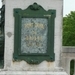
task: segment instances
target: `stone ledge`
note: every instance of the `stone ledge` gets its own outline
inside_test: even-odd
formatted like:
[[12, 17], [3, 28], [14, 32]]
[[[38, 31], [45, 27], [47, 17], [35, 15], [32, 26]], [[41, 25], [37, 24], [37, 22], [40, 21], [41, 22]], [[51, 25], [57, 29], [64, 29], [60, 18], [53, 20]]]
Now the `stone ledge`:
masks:
[[65, 72], [44, 72], [34, 71], [36, 72], [32, 71], [25, 71], [27, 72], [23, 71], [2, 71], [1, 70], [0, 75], [69, 75]]
[[75, 46], [63, 46], [62, 48], [62, 52], [65, 53], [75, 53]]

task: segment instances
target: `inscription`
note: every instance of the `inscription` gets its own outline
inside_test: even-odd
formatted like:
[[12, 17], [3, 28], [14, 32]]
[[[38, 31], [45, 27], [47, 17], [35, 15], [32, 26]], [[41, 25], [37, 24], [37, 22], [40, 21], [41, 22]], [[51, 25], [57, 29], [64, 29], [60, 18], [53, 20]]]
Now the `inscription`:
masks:
[[42, 45], [42, 44], [38, 42], [32, 43], [34, 42], [26, 42], [26, 46], [29, 47], [34, 47], [32, 48], [37, 47], [41, 47]]
[[52, 16], [50, 15], [43, 15], [50, 18]]
[[27, 36], [26, 34], [25, 40], [28, 41], [42, 41], [42, 36], [29, 36], [31, 35]]
[[[42, 46], [40, 43], [42, 40], [42, 36], [29, 36], [31, 35], [25, 37], [25, 39], [26, 43], [27, 41], [26, 45], [29, 46], [33, 46], [31, 47], [35, 46], [39, 46], [37, 47]], [[39, 43], [39, 41], [40, 41], [40, 42]], [[34, 45], [34, 43], [35, 43], [35, 44]]]
[[44, 25], [39, 23], [34, 23], [36, 24], [32, 23], [27, 23], [26, 25], [25, 23], [25, 28], [33, 28], [34, 27], [44, 29]]
[[43, 18], [45, 19], [41, 18], [23, 18], [22, 20], [21, 33], [21, 52], [24, 53], [46, 53], [47, 47], [47, 30], [48, 32], [47, 26], [47, 22], [48, 24], [47, 19]]

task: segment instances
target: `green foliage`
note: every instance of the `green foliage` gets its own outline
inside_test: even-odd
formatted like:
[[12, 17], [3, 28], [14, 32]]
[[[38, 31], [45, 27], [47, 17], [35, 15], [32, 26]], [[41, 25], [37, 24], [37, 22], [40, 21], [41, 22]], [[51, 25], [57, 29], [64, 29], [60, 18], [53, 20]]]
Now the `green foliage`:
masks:
[[63, 45], [66, 46], [75, 46], [75, 11], [71, 11], [70, 14], [66, 15], [67, 16], [63, 18]]

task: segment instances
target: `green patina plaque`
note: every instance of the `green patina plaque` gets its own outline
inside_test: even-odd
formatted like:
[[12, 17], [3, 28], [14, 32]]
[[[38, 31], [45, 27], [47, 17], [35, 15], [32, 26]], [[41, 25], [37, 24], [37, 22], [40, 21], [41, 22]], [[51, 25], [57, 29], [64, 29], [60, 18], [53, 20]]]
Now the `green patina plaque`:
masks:
[[35, 4], [29, 6], [27, 9], [23, 10], [19, 8], [15, 8], [14, 10], [15, 24], [14, 39], [14, 52], [13, 56], [15, 61], [18, 60], [23, 60], [27, 61], [27, 63], [33, 64], [37, 64], [45, 60], [48, 61], [53, 61], [55, 60], [54, 47], [54, 20], [56, 15], [56, 11], [55, 10], [51, 10], [45, 11], [41, 6], [36, 3], [33, 3]]

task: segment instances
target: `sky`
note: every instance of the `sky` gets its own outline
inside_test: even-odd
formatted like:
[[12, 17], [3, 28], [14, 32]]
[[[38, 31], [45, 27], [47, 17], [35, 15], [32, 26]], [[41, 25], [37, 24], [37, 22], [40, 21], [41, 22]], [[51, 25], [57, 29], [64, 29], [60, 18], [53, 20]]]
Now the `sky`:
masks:
[[[63, 16], [65, 16], [71, 12], [69, 11], [75, 11], [75, 0], [64, 0], [63, 5]], [[0, 1], [0, 9], [2, 5], [1, 0]]]
[[65, 16], [71, 12], [69, 11], [75, 11], [75, 0], [64, 0], [63, 5], [63, 16]]

